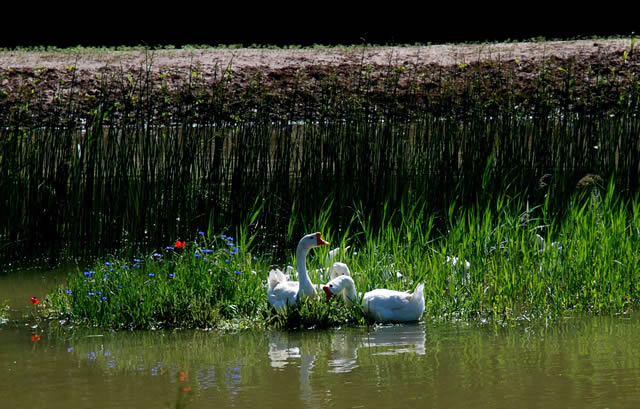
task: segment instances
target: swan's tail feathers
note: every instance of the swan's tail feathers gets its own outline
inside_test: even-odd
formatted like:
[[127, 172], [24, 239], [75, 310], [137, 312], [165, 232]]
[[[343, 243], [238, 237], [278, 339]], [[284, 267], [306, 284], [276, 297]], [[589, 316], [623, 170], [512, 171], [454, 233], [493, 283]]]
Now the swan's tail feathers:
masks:
[[424, 283], [419, 283], [412, 294], [412, 299], [418, 298], [424, 300]]
[[269, 289], [272, 290], [279, 284], [287, 281], [285, 274], [280, 270], [278, 269], [273, 269], [269, 271], [269, 276], [268, 280], [269, 284]]

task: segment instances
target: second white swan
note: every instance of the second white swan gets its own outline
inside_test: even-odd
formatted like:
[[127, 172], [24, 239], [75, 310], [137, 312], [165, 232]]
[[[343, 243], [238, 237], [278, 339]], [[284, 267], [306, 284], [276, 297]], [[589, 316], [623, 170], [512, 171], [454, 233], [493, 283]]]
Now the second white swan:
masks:
[[[412, 293], [386, 289], [376, 289], [365, 293], [362, 297], [362, 301], [361, 308], [364, 313], [376, 322], [405, 322], [418, 321], [421, 317], [425, 309], [424, 292], [424, 284], [420, 283]], [[323, 290], [329, 299], [333, 296], [343, 293], [346, 302], [353, 304], [357, 302], [360, 298], [356, 291], [353, 279], [347, 275], [342, 275], [333, 279], [323, 286]]]

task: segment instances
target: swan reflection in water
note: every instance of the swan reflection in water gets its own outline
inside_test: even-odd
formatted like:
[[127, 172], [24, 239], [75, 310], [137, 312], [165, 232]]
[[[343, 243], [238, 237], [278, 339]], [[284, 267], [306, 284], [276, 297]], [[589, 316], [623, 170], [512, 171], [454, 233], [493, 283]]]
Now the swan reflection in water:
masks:
[[279, 332], [270, 333], [269, 354], [271, 368], [282, 369], [289, 365], [299, 365], [301, 380], [306, 379], [312, 371], [316, 360], [318, 356], [326, 356], [328, 366], [333, 373], [350, 372], [358, 367], [358, 351], [367, 348], [375, 348], [370, 355], [395, 355], [404, 353], [425, 354], [425, 329], [422, 323], [411, 324], [378, 326], [368, 331], [364, 331], [356, 329], [312, 334]]
[[376, 348], [370, 355], [395, 355], [403, 353], [413, 353], [420, 355], [425, 355], [425, 330], [422, 324], [415, 324], [379, 326], [366, 333], [359, 334], [342, 332], [333, 336], [328, 361], [328, 365], [332, 373], [350, 372], [358, 367], [357, 359], [359, 350], [366, 348]]
[[269, 339], [269, 355], [271, 367], [277, 370], [283, 370], [289, 365], [299, 365], [299, 375], [300, 395], [301, 399], [307, 402], [313, 402], [313, 389], [311, 385], [310, 378], [316, 358], [317, 351], [320, 346], [317, 338], [311, 334], [280, 332], [270, 332]]

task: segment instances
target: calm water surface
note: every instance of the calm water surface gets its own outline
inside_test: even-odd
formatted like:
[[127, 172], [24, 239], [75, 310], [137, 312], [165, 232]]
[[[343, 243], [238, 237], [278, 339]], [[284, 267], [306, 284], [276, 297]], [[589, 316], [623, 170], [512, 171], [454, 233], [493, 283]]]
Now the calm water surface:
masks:
[[[35, 323], [30, 313], [29, 297], [54, 281], [36, 273], [0, 277], [0, 299], [11, 299], [10, 321], [0, 325], [1, 408], [164, 408], [239, 407], [379, 408], [383, 407], [460, 408], [640, 408], [640, 320], [633, 316], [572, 318], [548, 327], [493, 328], [462, 324], [420, 324], [357, 329], [293, 332], [267, 331], [228, 333], [197, 331], [110, 332], [99, 330], [32, 328]], [[36, 332], [41, 339], [31, 341]]]

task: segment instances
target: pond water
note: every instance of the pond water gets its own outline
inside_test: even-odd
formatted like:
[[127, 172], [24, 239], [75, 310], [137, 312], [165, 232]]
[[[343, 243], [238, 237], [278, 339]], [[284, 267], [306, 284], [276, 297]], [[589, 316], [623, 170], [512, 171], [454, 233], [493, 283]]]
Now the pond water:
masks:
[[282, 407], [378, 408], [383, 407], [464, 408], [629, 408], [640, 406], [640, 320], [634, 315], [572, 318], [547, 326], [541, 325], [498, 328], [461, 323], [437, 325], [426, 320], [418, 324], [294, 332], [274, 331], [245, 331], [234, 333], [188, 330], [172, 331], [111, 332], [98, 329], [63, 329], [52, 326], [33, 327], [28, 298], [54, 282], [48, 274], [31, 273], [0, 277], [0, 300], [9, 299], [12, 308], [8, 322], [0, 325], [0, 370], [4, 378], [0, 385], [1, 407], [60, 408], [97, 408]]

